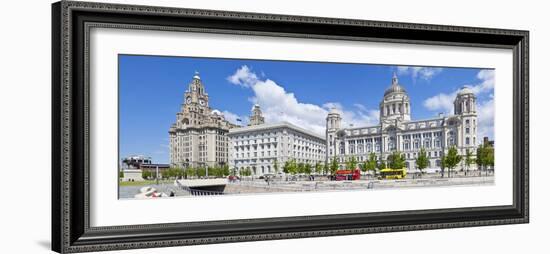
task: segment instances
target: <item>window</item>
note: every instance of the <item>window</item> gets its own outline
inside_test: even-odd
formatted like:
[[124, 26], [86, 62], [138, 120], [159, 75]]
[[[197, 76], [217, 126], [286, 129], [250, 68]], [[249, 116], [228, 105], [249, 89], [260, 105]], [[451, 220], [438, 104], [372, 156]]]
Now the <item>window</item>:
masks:
[[470, 138], [468, 137], [466, 137], [466, 145], [470, 145]]
[[470, 134], [470, 128], [468, 127], [464, 130], [466, 130], [466, 134]]
[[431, 140], [427, 139], [429, 140], [425, 140], [424, 145], [425, 148], [430, 148], [431, 146]]
[[449, 146], [453, 146], [454, 144], [454, 140], [451, 136], [448, 140], [448, 142]]

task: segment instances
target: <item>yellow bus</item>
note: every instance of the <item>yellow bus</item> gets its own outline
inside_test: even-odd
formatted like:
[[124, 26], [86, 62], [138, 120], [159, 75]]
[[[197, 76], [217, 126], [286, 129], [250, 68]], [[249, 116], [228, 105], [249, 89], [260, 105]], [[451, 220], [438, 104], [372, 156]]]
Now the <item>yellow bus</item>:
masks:
[[406, 168], [398, 169], [385, 168], [385, 169], [380, 170], [380, 174], [378, 178], [379, 179], [400, 179], [405, 178], [407, 174], [407, 170]]

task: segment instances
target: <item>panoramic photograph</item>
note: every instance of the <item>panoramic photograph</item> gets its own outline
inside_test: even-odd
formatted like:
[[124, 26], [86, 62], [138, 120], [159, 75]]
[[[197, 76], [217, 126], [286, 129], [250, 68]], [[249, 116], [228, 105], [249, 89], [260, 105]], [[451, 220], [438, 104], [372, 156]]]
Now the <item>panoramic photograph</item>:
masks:
[[118, 199], [144, 199], [222, 195], [243, 195], [370, 190], [406, 191], [411, 188], [436, 188], [493, 185], [495, 177], [494, 158], [494, 69], [432, 66], [411, 66], [384, 64], [340, 63], [135, 55], [120, 54], [118, 58], [119, 138]]

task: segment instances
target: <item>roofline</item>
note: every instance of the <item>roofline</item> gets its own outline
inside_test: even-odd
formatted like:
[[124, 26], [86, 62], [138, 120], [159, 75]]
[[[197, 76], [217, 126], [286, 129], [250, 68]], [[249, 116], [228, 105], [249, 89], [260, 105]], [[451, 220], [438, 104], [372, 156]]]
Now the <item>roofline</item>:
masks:
[[273, 123], [263, 124], [257, 125], [247, 126], [235, 128], [230, 129], [228, 135], [230, 136], [233, 134], [238, 134], [250, 131], [265, 130], [269, 129], [276, 128], [286, 127], [303, 133], [323, 140], [327, 140], [322, 136], [290, 123], [285, 121], [282, 122], [277, 123]]
[[[450, 115], [446, 116], [434, 118], [431, 118], [419, 120], [410, 121], [404, 122], [400, 122], [404, 124], [413, 123], [417, 123], [430, 121], [439, 120], [444, 120], [448, 118], [454, 117], [460, 115]], [[377, 125], [365, 126], [349, 128], [342, 128], [339, 130], [358, 130], [368, 128], [381, 128], [381, 124], [379, 124]]]

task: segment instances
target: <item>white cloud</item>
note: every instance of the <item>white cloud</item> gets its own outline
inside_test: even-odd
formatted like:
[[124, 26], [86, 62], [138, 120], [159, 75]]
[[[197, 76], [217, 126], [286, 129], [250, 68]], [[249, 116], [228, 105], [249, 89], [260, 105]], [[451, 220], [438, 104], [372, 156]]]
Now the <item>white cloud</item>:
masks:
[[414, 81], [418, 78], [421, 78], [425, 80], [429, 80], [439, 73], [443, 70], [443, 68], [431, 67], [425, 67], [405, 66], [397, 66], [398, 74], [403, 75], [411, 75]]
[[494, 139], [494, 101], [495, 100], [491, 99], [487, 101], [478, 105], [477, 110], [478, 116], [477, 137], [478, 143], [482, 143], [483, 137], [489, 137], [489, 139]]
[[354, 125], [359, 126], [369, 125], [378, 123], [378, 110], [369, 110], [363, 106], [356, 111], [346, 110], [341, 104], [333, 102], [328, 102], [322, 105], [318, 105], [310, 103], [300, 102], [294, 93], [287, 91], [281, 86], [274, 81], [269, 79], [261, 79], [245, 65], [240, 68], [232, 75], [226, 79], [233, 84], [245, 87], [251, 88], [255, 95], [249, 101], [259, 104], [265, 118], [266, 122], [271, 123], [286, 121], [321, 135], [325, 135], [326, 117], [330, 109], [335, 108], [341, 112], [344, 126]]
[[441, 93], [435, 96], [429, 98], [425, 100], [423, 104], [428, 110], [435, 111], [439, 111], [448, 114], [453, 114], [454, 109], [454, 105], [453, 104], [456, 97], [458, 91], [455, 91], [449, 94]]
[[250, 71], [252, 70], [248, 67], [249, 66], [244, 65], [242, 67], [237, 70], [234, 74], [228, 77], [227, 78], [228, 81], [233, 84], [239, 85], [245, 87], [250, 87], [251, 84], [256, 84], [254, 83], [258, 82], [258, 78], [256, 74]]
[[[477, 77], [480, 81], [479, 83], [472, 85], [465, 85], [468, 87], [477, 95], [488, 93], [490, 99], [486, 101], [478, 101], [477, 111], [478, 117], [478, 142], [482, 142], [482, 138], [486, 136], [493, 140], [494, 136], [494, 107], [493, 92], [495, 80], [494, 77], [494, 70], [482, 70], [478, 72]], [[441, 93], [426, 99], [423, 103], [424, 107], [431, 111], [443, 112], [450, 115], [454, 113], [454, 100], [459, 90], [448, 93]]]
[[494, 70], [482, 70], [477, 74], [477, 78], [481, 80], [482, 81], [481, 83], [476, 85], [470, 86], [475, 94], [478, 94], [488, 92], [492, 92], [494, 88], [495, 81], [494, 74]]

